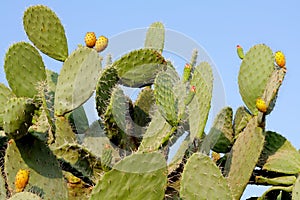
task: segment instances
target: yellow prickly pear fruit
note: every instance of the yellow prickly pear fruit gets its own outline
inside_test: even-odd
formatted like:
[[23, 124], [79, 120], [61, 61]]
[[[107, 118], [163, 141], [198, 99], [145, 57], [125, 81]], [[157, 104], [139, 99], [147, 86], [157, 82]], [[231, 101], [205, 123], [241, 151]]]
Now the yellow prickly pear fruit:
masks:
[[93, 48], [95, 46], [96, 40], [96, 36], [94, 32], [87, 32], [84, 39], [87, 47]]
[[190, 77], [191, 73], [192, 66], [188, 63], [187, 63], [184, 68], [183, 79], [183, 81], [184, 83], [188, 81]]
[[103, 51], [108, 45], [108, 38], [107, 38], [104, 36], [100, 36], [97, 40], [95, 46], [96, 51], [99, 52]]
[[286, 63], [285, 56], [283, 53], [284, 52], [278, 51], [275, 53], [275, 62], [279, 67], [284, 68], [285, 68]]
[[239, 45], [237, 45], [237, 53], [240, 59], [243, 59], [244, 57], [244, 53], [243, 48]]
[[30, 174], [29, 170], [20, 169], [17, 173], [15, 179], [15, 186], [16, 192], [22, 192], [28, 183], [29, 179], [29, 172]]
[[259, 111], [265, 113], [267, 111], [267, 107], [265, 101], [261, 98], [257, 98], [256, 102], [256, 106]]

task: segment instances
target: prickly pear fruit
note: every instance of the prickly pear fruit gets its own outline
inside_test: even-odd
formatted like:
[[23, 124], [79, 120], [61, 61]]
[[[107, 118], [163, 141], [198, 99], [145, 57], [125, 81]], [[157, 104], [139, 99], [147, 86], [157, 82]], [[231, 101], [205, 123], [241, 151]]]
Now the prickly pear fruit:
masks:
[[187, 63], [184, 68], [183, 77], [183, 81], [184, 83], [188, 81], [190, 79], [192, 66], [188, 63]]
[[94, 32], [87, 32], [84, 39], [87, 47], [93, 48], [95, 46], [96, 40], [96, 36]]
[[22, 192], [28, 183], [29, 179], [29, 172], [30, 174], [29, 170], [25, 169], [20, 169], [17, 173], [15, 179], [15, 186], [16, 192]]
[[267, 111], [267, 107], [265, 101], [261, 98], [257, 98], [256, 102], [256, 106], [259, 111], [265, 113]]
[[244, 53], [243, 48], [239, 45], [237, 45], [237, 53], [240, 59], [243, 59], [244, 57]]
[[275, 62], [279, 67], [284, 68], [285, 68], [286, 61], [285, 59], [285, 55], [282, 53], [284, 52], [278, 51], [275, 53]]
[[104, 36], [100, 36], [97, 40], [95, 44], [95, 48], [97, 52], [100, 52], [104, 50], [108, 45], [108, 38], [107, 38]]

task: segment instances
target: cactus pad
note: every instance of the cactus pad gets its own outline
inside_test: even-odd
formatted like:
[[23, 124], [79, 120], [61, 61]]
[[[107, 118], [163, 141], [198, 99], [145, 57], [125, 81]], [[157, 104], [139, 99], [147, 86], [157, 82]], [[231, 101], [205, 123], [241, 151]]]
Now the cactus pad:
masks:
[[266, 133], [265, 141], [266, 140], [258, 165], [264, 170], [270, 171], [287, 174], [296, 174], [300, 172], [300, 154], [291, 144], [288, 140], [279, 134], [274, 132], [268, 131]]
[[180, 194], [181, 198], [186, 199], [192, 200], [209, 199], [232, 199], [229, 187], [228, 187], [226, 179], [222, 175], [219, 169], [208, 156], [200, 153], [194, 153], [188, 160], [183, 171], [181, 182], [180, 190]]
[[43, 199], [67, 199], [67, 188], [63, 178], [61, 169], [55, 157], [49, 149], [45, 146], [44, 142], [38, 140], [30, 136], [21, 139], [17, 141], [11, 141], [8, 145], [5, 156], [4, 170], [7, 178], [8, 187], [10, 191], [15, 191], [14, 180], [15, 182], [15, 177], [19, 169], [25, 169], [30, 171], [29, 177], [29, 181], [24, 190], [25, 191], [29, 191], [38, 195]]
[[245, 106], [240, 106], [236, 111], [234, 118], [233, 126], [234, 130], [234, 136], [237, 137], [247, 125], [250, 120], [252, 116], [251, 115]]
[[158, 110], [156, 110], [152, 117], [152, 119], [148, 126], [146, 131], [143, 137], [143, 139], [139, 147], [139, 151], [144, 152], [153, 151], [157, 150], [161, 147], [163, 138], [171, 131], [171, 126], [164, 118]]
[[95, 88], [101, 69], [101, 60], [96, 51], [87, 47], [80, 47], [72, 53], [64, 63], [59, 75], [56, 89], [55, 94], [55, 114], [59, 116], [71, 111], [83, 104], [92, 94]]
[[258, 126], [257, 117], [253, 117], [247, 126], [237, 139], [234, 144], [228, 159], [227, 160], [225, 166], [225, 171], [229, 172], [227, 177], [228, 183], [231, 189], [232, 194], [234, 197], [234, 199], [240, 199], [241, 196], [251, 176], [253, 170], [258, 160], [264, 144], [264, 137], [261, 128], [256, 126]]
[[170, 67], [167, 67], [169, 68], [165, 71], [158, 73], [154, 83], [154, 93], [156, 101], [158, 108], [162, 115], [166, 120], [168, 122], [173, 126], [176, 126], [178, 122], [180, 103], [184, 103], [179, 101], [179, 96], [183, 96], [183, 95], [185, 91], [182, 93], [183, 92], [177, 89], [181, 89], [180, 84], [181, 84], [180, 79], [175, 69]]
[[129, 53], [125, 55], [118, 60], [113, 63], [113, 66], [117, 69], [120, 79], [121, 83], [127, 86], [134, 87], [143, 87], [141, 86], [152, 84], [157, 73], [163, 70], [166, 66], [166, 62], [162, 55], [156, 51], [151, 49], [139, 49], [141, 50], [136, 50]]
[[5, 132], [9, 138], [12, 138], [16, 140], [21, 138], [27, 134], [27, 131], [29, 127], [32, 123], [32, 116], [34, 112], [35, 108], [35, 107], [32, 103], [32, 99], [20, 98], [11, 98], [7, 103], [4, 114], [3, 119], [4, 126], [3, 127]]
[[292, 200], [295, 200], [300, 199], [300, 176], [298, 176], [297, 180], [295, 182], [292, 193]]
[[7, 104], [6, 104], [9, 99], [15, 96], [13, 92], [7, 87], [4, 84], [0, 83], [0, 127], [3, 127], [3, 117]]
[[123, 160], [116, 164], [113, 169], [105, 174], [94, 188], [92, 193], [91, 200], [99, 199], [103, 199], [110, 200], [110, 199], [117, 200], [129, 199], [136, 200], [144, 199], [155, 200], [164, 198], [165, 190], [167, 182], [166, 169], [166, 162], [162, 155], [156, 152], [151, 153], [137, 153], [127, 157]]
[[165, 33], [164, 25], [160, 22], [153, 22], [148, 29], [146, 36], [145, 44], [144, 47], [156, 50], [161, 53], [162, 53], [164, 47]]
[[216, 117], [214, 121], [214, 123], [208, 134], [205, 138], [201, 147], [207, 155], [208, 154], [209, 154], [210, 149], [218, 153], [227, 153], [230, 149], [233, 142], [233, 135], [232, 118], [233, 112], [231, 108], [229, 107], [224, 107], [219, 113]]
[[25, 42], [19, 42], [12, 45], [8, 50], [5, 57], [4, 70], [5, 70], [6, 78], [10, 87], [17, 97], [27, 97], [31, 98], [38, 93], [38, 82], [42, 81], [46, 79], [46, 75], [45, 68], [42, 58], [38, 51], [30, 44]]
[[191, 136], [190, 137], [191, 141], [193, 141], [195, 137], [201, 138], [205, 127], [209, 112], [211, 106], [211, 102], [213, 87], [213, 73], [210, 65], [206, 62], [203, 62], [198, 65], [195, 68], [190, 84], [196, 87], [197, 91], [193, 99], [188, 106], [190, 132]]
[[23, 23], [25, 31], [28, 37], [39, 50], [49, 56], [55, 59], [60, 61], [64, 61], [68, 56], [68, 52], [67, 39], [65, 33], [64, 28], [56, 14], [52, 10], [45, 6], [41, 5], [35, 5], [37, 6], [32, 6], [27, 9], [24, 13], [23, 19]]
[[256, 101], [257, 97], [261, 97], [266, 87], [268, 81], [271, 75], [274, 70], [274, 56], [272, 51], [267, 45], [260, 44], [253, 47], [246, 53], [241, 65], [238, 77], [239, 90], [243, 100], [246, 105], [252, 114], [257, 114]]
[[96, 88], [96, 106], [98, 114], [99, 117], [103, 117], [104, 114], [109, 103], [110, 97], [111, 97], [111, 93], [113, 89], [118, 82], [119, 80], [117, 72], [115, 68], [111, 66], [107, 66], [102, 72], [99, 79], [98, 80]]

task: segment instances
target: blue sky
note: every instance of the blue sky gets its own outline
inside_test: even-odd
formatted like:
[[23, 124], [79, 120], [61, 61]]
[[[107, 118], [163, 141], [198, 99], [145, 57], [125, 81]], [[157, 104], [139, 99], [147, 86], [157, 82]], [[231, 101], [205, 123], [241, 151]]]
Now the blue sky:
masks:
[[[237, 79], [240, 61], [236, 54], [236, 45], [240, 44], [246, 50], [255, 44], [264, 43], [271, 47], [273, 51], [281, 50], [286, 54], [288, 72], [279, 93], [275, 109], [267, 119], [267, 129], [280, 133], [289, 139], [296, 148], [300, 149], [300, 130], [298, 113], [300, 112], [300, 97], [299, 93], [300, 79], [299, 59], [300, 55], [300, 3], [296, 1], [226, 1], [163, 1], [154, 0], [150, 1], [140, 1], [136, 0], [126, 1], [70, 1], [66, 3], [62, 1], [20, 1], [13, 0], [2, 2], [0, 9], [0, 24], [1, 28], [0, 35], [0, 81], [6, 83], [3, 67], [5, 53], [9, 46], [15, 42], [22, 41], [28, 41], [22, 25], [22, 16], [25, 9], [31, 5], [42, 4], [49, 6], [60, 18], [65, 28], [68, 40], [70, 52], [76, 48], [77, 44], [83, 44], [83, 37], [87, 31], [94, 31], [98, 35], [104, 35], [109, 38], [129, 30], [146, 27], [153, 22], [158, 21], [163, 22], [166, 28], [179, 32], [194, 40], [205, 49], [214, 63], [222, 79], [226, 95], [226, 104], [234, 109], [243, 104], [238, 90]], [[59, 71], [61, 64], [45, 57], [45, 63], [48, 68]]]

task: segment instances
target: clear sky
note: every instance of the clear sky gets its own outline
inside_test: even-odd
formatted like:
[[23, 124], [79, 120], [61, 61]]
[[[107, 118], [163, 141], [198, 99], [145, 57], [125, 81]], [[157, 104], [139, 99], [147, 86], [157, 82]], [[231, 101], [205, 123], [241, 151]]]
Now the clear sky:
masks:
[[[160, 1], [156, 0], [148, 1], [133, 0], [129, 1], [67, 1], [60, 1], [56, 0], [50, 1], [27, 1], [5, 0], [0, 7], [0, 55], [0, 81], [6, 83], [3, 67], [5, 53], [10, 45], [19, 41], [28, 41], [22, 25], [22, 16], [25, 9], [31, 5], [42, 4], [49, 6], [60, 18], [65, 28], [70, 52], [76, 48], [77, 44], [83, 44], [83, 38], [86, 32], [93, 31], [100, 35], [104, 35], [110, 38], [123, 32], [138, 28], [144, 28], [156, 21], [164, 22], [166, 28], [180, 32], [195, 41], [205, 49], [214, 63], [222, 79], [226, 95], [226, 104], [235, 109], [243, 104], [238, 89], [237, 80], [240, 61], [236, 54], [236, 45], [240, 44], [246, 50], [255, 44], [264, 43], [271, 47], [273, 51], [281, 50], [286, 54], [288, 72], [279, 93], [275, 109], [267, 119], [267, 129], [280, 133], [289, 139], [296, 148], [300, 149], [300, 128], [299, 124], [300, 102], [299, 88], [300, 84], [300, 68], [299, 64], [300, 50], [300, 1], [262, 1], [258, 0], [248, 1], [198, 1], [194, 0], [188, 1]], [[59, 71], [61, 63], [45, 58], [45, 63], [48, 68]], [[262, 193], [257, 190], [247, 192], [243, 198], [253, 194]]]

